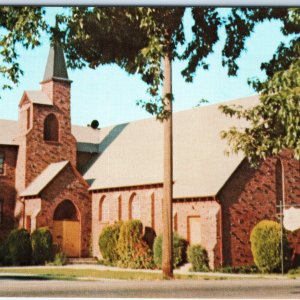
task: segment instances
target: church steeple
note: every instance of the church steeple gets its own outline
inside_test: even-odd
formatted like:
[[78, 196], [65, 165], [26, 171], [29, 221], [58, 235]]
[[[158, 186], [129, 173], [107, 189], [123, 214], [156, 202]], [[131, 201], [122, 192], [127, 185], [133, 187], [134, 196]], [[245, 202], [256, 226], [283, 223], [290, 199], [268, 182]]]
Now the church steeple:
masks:
[[71, 82], [68, 77], [68, 75], [65, 61], [64, 56], [63, 50], [59, 44], [55, 42], [54, 46], [51, 46], [48, 57], [47, 64], [45, 70], [44, 77], [42, 83], [53, 80], [56, 81], [64, 81]]

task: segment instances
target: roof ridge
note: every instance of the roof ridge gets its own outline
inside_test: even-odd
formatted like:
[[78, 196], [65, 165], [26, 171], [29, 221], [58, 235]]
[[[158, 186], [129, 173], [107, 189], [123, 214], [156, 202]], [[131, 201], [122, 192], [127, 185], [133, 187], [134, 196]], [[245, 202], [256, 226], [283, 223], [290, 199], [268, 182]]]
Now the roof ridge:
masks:
[[[239, 101], [245, 100], [251, 98], [255, 98], [259, 96], [259, 94], [249, 96], [236, 98], [235, 99], [227, 100], [221, 102], [213, 103], [209, 103], [205, 105], [196, 107], [193, 107], [177, 111], [173, 111], [173, 116], [177, 114], [195, 110], [196, 109], [210, 108], [214, 106], [219, 106], [223, 104], [236, 102]], [[130, 122], [114, 123], [114, 124], [103, 127], [101, 128], [108, 128], [117, 126], [122, 125], [135, 123], [140, 122], [148, 121], [152, 120], [156, 118], [155, 116], [151, 116], [146, 118], [129, 121]], [[89, 128], [85, 125], [83, 125], [75, 124], [71, 126], [74, 126], [82, 128]]]

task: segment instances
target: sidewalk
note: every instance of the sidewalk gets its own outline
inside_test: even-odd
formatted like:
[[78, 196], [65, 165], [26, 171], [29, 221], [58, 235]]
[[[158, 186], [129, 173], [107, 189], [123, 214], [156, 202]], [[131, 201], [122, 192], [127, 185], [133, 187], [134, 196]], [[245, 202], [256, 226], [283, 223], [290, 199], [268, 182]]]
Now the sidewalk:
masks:
[[[136, 269], [122, 268], [102, 265], [98, 264], [93, 265], [89, 264], [70, 264], [63, 266], [32, 266], [18, 267], [14, 266], [6, 267], [0, 267], [0, 279], [3, 274], [7, 275], [11, 273], [1, 273], [1, 269], [7, 269], [5, 270], [14, 269], [46, 269], [44, 268], [51, 269], [83, 269], [87, 270], [88, 269], [94, 270], [109, 271], [114, 271], [135, 272], [156, 273], [158, 274], [162, 272], [161, 270], [154, 270]], [[211, 277], [229, 277], [233, 279], [236, 278], [245, 278], [249, 279], [253, 278], [278, 279], [285, 279], [289, 278], [285, 275], [275, 274], [237, 274], [214, 272], [189, 272], [189, 265], [185, 265], [178, 269], [174, 269], [174, 274], [189, 275], [197, 275]], [[23, 274], [21, 272], [17, 274]]]

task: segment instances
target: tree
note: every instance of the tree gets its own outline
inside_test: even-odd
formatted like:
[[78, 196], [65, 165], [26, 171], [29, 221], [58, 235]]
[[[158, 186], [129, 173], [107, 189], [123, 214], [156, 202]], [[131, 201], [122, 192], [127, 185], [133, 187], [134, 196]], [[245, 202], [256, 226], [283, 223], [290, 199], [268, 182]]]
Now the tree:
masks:
[[[213, 52], [213, 46], [218, 40], [218, 29], [225, 24], [227, 37], [222, 54], [224, 67], [228, 67], [228, 76], [236, 75], [238, 68], [236, 61], [245, 46], [245, 39], [251, 35], [256, 24], [268, 20], [275, 19], [283, 21], [285, 33], [298, 32], [297, 19], [290, 14], [297, 15], [297, 10], [292, 11], [284, 8], [265, 8], [259, 9], [233, 8], [227, 16], [221, 18], [217, 8], [191, 8], [190, 12], [194, 22], [192, 29], [192, 40], [188, 42], [185, 39], [183, 18], [186, 8], [149, 8], [141, 7], [119, 8], [96, 8], [74, 7], [69, 16], [58, 16], [61, 27], [52, 29], [55, 37], [63, 40], [69, 65], [74, 68], [81, 68], [87, 65], [91, 68], [95, 68], [102, 64], [116, 64], [131, 74], [139, 74], [148, 85], [148, 92], [151, 98], [141, 100], [137, 103], [164, 122], [164, 197], [163, 212], [164, 236], [163, 273], [168, 277], [172, 277], [172, 163], [172, 62], [176, 59], [185, 60], [187, 64], [181, 75], [190, 83], [197, 68], [208, 69], [206, 59], [209, 54]], [[238, 108], [222, 107], [225, 113], [239, 117], [245, 117], [250, 120], [259, 114], [255, 111], [242, 111]], [[228, 132], [222, 134], [232, 143], [248, 138], [250, 129], [245, 130], [246, 135], [239, 138], [237, 129], [232, 129]], [[274, 73], [291, 65], [281, 59], [281, 65], [277, 64], [277, 69], [273, 67], [272, 63], [263, 65], [271, 79]], [[235, 143], [234, 151], [244, 150], [248, 157], [255, 152], [248, 146], [256, 140], [255, 136], [247, 143]], [[284, 49], [278, 55], [273, 58], [275, 62], [283, 55]], [[258, 88], [267, 85], [257, 82], [252, 85]], [[160, 89], [163, 84], [163, 97], [159, 96]], [[178, 46], [182, 46], [185, 50], [180, 51]], [[289, 62], [294, 61], [290, 55]], [[291, 110], [298, 110], [293, 106]]]
[[287, 9], [283, 8], [278, 9], [233, 9], [226, 28], [227, 34], [227, 46], [224, 50], [228, 59], [223, 61], [223, 65], [228, 65], [230, 74], [235, 75], [238, 68], [236, 60], [240, 55], [241, 51], [245, 48], [245, 40], [253, 31], [256, 24], [268, 20], [280, 20], [282, 23], [282, 32], [286, 35], [292, 37], [289, 46], [281, 43], [270, 61], [261, 65], [261, 69], [266, 71], [267, 79], [262, 82], [257, 79], [249, 82], [252, 86], [260, 95], [260, 102], [258, 105], [248, 109], [241, 107], [234, 107], [222, 106], [221, 109], [227, 115], [245, 119], [249, 122], [249, 126], [242, 131], [233, 126], [230, 130], [222, 132], [223, 138], [226, 138], [233, 152], [237, 152], [242, 151], [252, 165], [257, 166], [261, 160], [267, 157], [279, 154], [284, 149], [290, 149], [294, 151], [294, 155], [296, 159], [300, 160], [300, 40], [299, 36], [300, 30], [300, 8]]
[[[70, 16], [59, 16], [58, 20], [62, 26], [53, 30], [54, 34], [60, 39], [63, 30], [66, 55], [70, 66], [76, 68], [83, 68], [86, 64], [93, 69], [102, 64], [115, 63], [131, 74], [137, 73], [148, 85], [148, 92], [152, 98], [139, 100], [138, 104], [164, 122], [164, 158], [163, 207], [163, 253], [162, 266], [163, 274], [167, 277], [173, 277], [172, 256], [172, 187], [173, 183], [172, 142], [172, 62], [176, 59], [188, 61], [182, 74], [187, 81], [191, 81], [197, 67], [208, 68], [208, 64], [205, 60], [208, 55], [213, 52], [213, 46], [218, 40], [218, 29], [221, 25], [221, 20], [216, 8], [191, 8], [191, 14], [194, 20], [192, 28], [193, 37], [190, 42], [185, 43], [183, 16], [186, 8], [148, 8], [142, 7], [120, 8], [94, 8], [74, 7]], [[185, 45], [185, 49], [181, 54], [177, 45]], [[158, 95], [163, 81], [163, 93], [162, 98]]]
[[15, 84], [19, 83], [20, 77], [23, 73], [18, 62], [18, 58], [17, 47], [20, 45], [26, 48], [33, 48], [41, 44], [39, 40], [41, 32], [46, 30], [47, 26], [43, 18], [45, 12], [42, 8], [25, 6], [21, 7], [11, 6], [0, 6], [0, 29], [1, 33], [0, 44], [0, 55], [1, 59], [0, 68], [1, 77], [5, 79], [0, 88], [5, 89], [10, 89], [12, 88], [11, 84]]

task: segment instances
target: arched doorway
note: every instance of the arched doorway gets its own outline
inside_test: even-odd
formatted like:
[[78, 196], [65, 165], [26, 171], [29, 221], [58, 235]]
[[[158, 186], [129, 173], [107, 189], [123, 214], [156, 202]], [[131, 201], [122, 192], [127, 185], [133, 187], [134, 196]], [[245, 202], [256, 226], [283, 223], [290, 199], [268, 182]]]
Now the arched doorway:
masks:
[[80, 224], [78, 212], [74, 204], [69, 200], [64, 200], [57, 206], [54, 212], [53, 221], [53, 237], [54, 243], [56, 243], [61, 251], [62, 251], [69, 257], [80, 257]]

